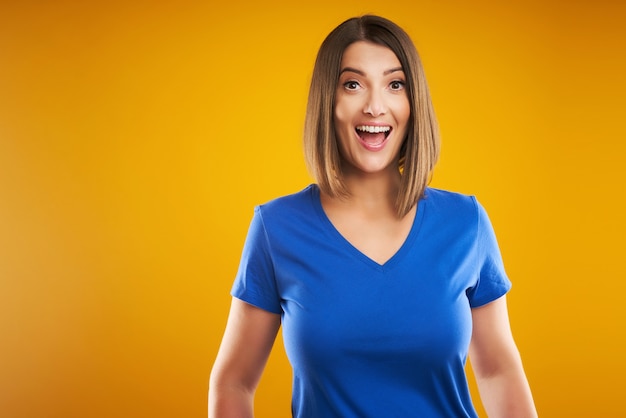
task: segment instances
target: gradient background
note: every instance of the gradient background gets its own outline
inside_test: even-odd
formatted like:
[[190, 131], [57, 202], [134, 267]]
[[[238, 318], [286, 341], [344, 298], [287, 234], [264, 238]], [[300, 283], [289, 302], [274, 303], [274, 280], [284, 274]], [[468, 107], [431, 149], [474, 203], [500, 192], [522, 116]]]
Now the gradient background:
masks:
[[[307, 91], [315, 53], [325, 35], [345, 18], [369, 12], [385, 15], [403, 26], [414, 39], [423, 58], [443, 136], [443, 155], [431, 185], [477, 195], [491, 216], [514, 287], [509, 297], [511, 320], [540, 414], [545, 417], [626, 417], [623, 382], [626, 373], [624, 240], [626, 236], [625, 205], [626, 3], [615, 1], [391, 1], [319, 0], [300, 6], [277, 2], [115, 1], [96, 3], [77, 1], [3, 1], [0, 5], [0, 416], [5, 417], [205, 417], [208, 380], [227, 316], [229, 292], [254, 204], [301, 189], [311, 181], [304, 167], [300, 142]], [[258, 417], [289, 417], [290, 370], [279, 340], [257, 395]]]

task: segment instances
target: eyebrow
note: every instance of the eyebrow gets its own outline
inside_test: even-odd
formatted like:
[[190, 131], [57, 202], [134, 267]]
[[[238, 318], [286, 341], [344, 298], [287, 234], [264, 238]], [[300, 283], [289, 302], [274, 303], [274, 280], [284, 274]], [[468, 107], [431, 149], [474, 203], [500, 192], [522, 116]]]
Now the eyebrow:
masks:
[[[340, 75], [344, 73], [345, 72], [352, 72], [362, 76], [366, 76], [366, 74], [362, 71], [352, 67], [345, 67], [340, 71]], [[403, 71], [402, 67], [395, 67], [384, 71], [383, 75], [388, 75], [394, 73], [394, 72]]]

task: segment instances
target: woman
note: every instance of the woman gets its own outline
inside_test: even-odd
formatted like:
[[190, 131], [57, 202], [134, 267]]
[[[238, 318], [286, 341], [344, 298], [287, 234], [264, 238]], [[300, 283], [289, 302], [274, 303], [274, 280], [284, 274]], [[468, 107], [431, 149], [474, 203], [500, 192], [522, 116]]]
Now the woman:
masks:
[[439, 152], [438, 131], [421, 63], [409, 36], [392, 22], [374, 15], [347, 20], [330, 33], [320, 48], [314, 69], [306, 117], [304, 142], [307, 161], [317, 183], [299, 192], [256, 207], [232, 292], [233, 300], [225, 334], [210, 377], [209, 414], [213, 418], [253, 416], [253, 396], [280, 325], [293, 371], [292, 413], [296, 417], [475, 417], [463, 367], [469, 352], [484, 406], [490, 417], [536, 417], [532, 397], [509, 326], [505, 295], [510, 287], [487, 214], [474, 198], [426, 187]]

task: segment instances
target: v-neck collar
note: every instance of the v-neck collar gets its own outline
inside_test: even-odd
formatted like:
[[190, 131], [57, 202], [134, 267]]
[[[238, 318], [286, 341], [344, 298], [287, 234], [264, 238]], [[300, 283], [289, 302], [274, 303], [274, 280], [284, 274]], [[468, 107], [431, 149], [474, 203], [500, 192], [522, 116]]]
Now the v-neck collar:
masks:
[[393, 268], [405, 255], [409, 251], [418, 235], [425, 211], [423, 199], [418, 200], [416, 212], [410, 230], [405, 240], [400, 247], [388, 260], [381, 264], [371, 258], [357, 248], [339, 232], [326, 213], [322, 205], [319, 187], [315, 184], [311, 184], [311, 196], [313, 205], [326, 231], [335, 238], [338, 243], [348, 252], [372, 268], [381, 272], [385, 272]]

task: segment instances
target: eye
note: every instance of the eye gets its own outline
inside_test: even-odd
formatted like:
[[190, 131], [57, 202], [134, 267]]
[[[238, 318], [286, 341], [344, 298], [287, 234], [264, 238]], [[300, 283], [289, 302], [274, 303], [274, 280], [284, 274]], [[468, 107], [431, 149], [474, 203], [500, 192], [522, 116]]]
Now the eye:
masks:
[[357, 81], [351, 80], [346, 82], [343, 85], [346, 90], [357, 90], [360, 86], [360, 85]]
[[405, 82], [400, 80], [395, 80], [391, 82], [389, 86], [391, 90], [403, 90], [405, 86]]

